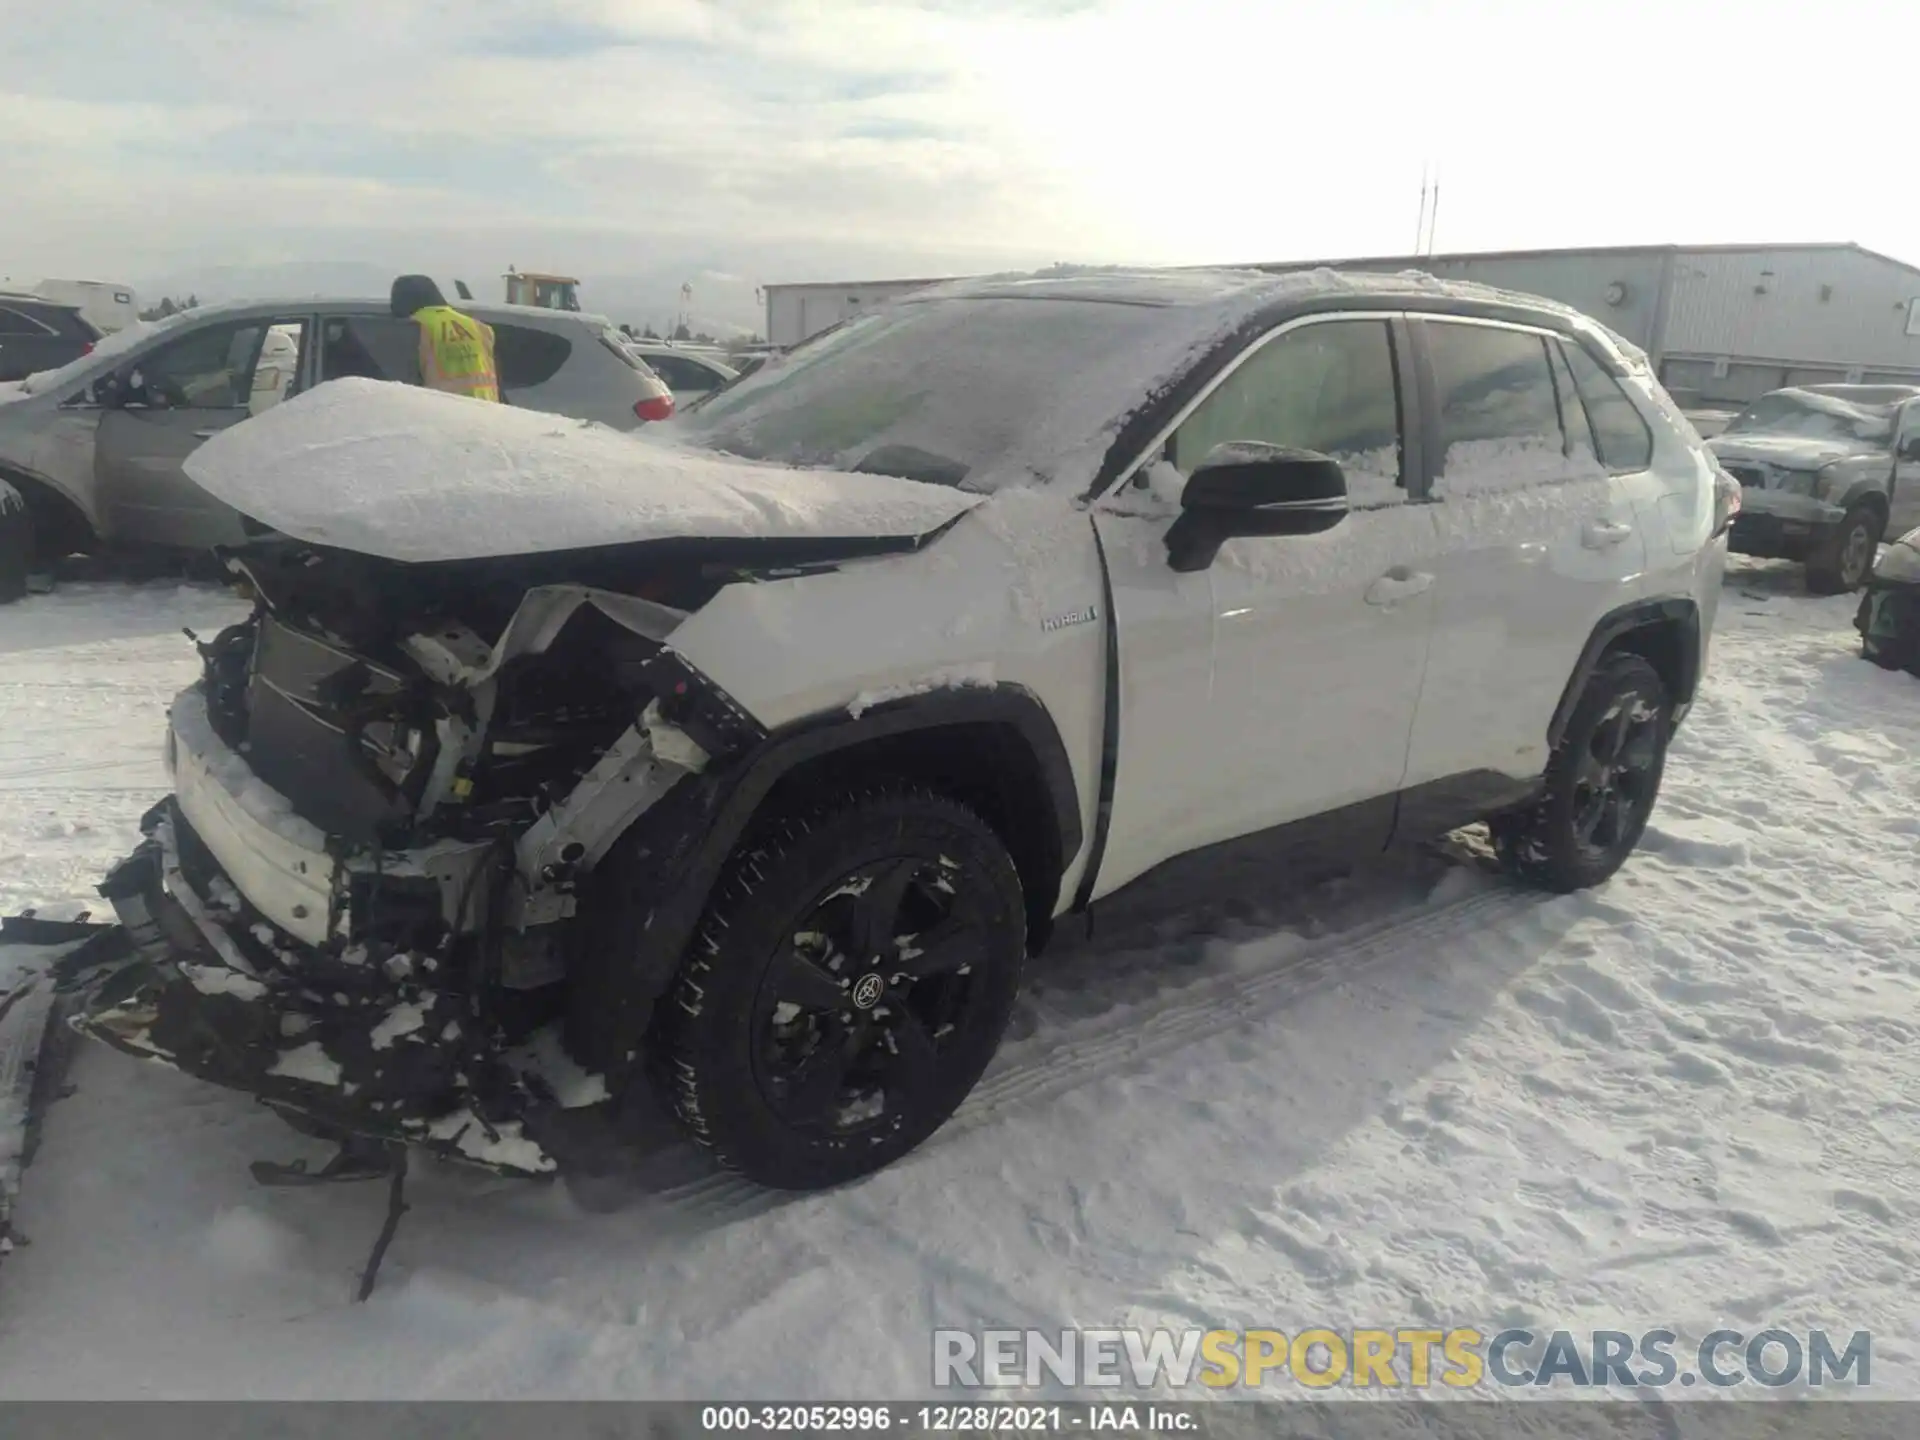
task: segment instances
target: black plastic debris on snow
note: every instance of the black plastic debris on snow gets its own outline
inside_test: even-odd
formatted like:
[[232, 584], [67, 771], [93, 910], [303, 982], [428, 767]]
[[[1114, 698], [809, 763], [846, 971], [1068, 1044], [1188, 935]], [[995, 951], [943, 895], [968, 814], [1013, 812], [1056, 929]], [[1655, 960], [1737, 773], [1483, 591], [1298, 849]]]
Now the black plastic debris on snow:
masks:
[[25, 1170], [34, 1155], [45, 1110], [60, 1093], [75, 1037], [62, 1022], [65, 1002], [58, 987], [63, 977], [126, 954], [126, 933], [116, 925], [90, 923], [85, 916], [73, 921], [45, 920], [29, 912], [0, 918], [0, 979], [8, 987], [0, 993], [0, 1263], [25, 1239], [14, 1230], [14, 1214]]

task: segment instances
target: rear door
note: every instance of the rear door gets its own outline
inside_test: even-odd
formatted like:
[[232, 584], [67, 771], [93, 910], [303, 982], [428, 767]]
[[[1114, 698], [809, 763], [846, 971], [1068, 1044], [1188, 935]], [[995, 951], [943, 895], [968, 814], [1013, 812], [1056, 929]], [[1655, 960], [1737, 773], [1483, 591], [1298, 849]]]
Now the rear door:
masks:
[[210, 321], [140, 356], [120, 371], [117, 393], [100, 418], [96, 444], [96, 475], [111, 534], [122, 540], [195, 550], [246, 538], [236, 513], [188, 479], [183, 463], [206, 439], [248, 418], [254, 405], [254, 378], [270, 331], [278, 328], [297, 353], [304, 353], [310, 322], [302, 316]]
[[1639, 594], [1646, 552], [1627, 479], [1610, 474], [1593, 453], [1595, 425], [1577, 394], [1557, 337], [1543, 330], [1504, 322], [1431, 317], [1413, 322], [1430, 425], [1428, 499], [1438, 530], [1435, 630], [1408, 760], [1403, 825], [1418, 831], [1513, 797], [1514, 785], [1544, 771], [1550, 720], [1597, 619]]

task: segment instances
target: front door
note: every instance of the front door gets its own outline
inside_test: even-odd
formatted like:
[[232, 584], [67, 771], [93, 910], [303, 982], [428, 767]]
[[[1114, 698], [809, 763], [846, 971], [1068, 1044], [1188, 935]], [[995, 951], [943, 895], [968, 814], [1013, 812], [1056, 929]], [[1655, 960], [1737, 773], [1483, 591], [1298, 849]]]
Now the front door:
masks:
[[[122, 371], [120, 384], [102, 416], [97, 434], [96, 473], [110, 533], [118, 540], [197, 550], [246, 538], [236, 513], [195, 484], [185, 473], [184, 462], [206, 439], [248, 418], [266, 397], [255, 393], [255, 376], [272, 330], [278, 352], [290, 345], [297, 356], [305, 353], [304, 322], [252, 319], [209, 322], [138, 358]], [[293, 385], [274, 389], [275, 400]]]
[[[1393, 321], [1383, 316], [1309, 317], [1262, 338], [1173, 431], [1162, 455], [1098, 503], [1096, 523], [1113, 588], [1121, 659], [1115, 797], [1095, 899], [1175, 855], [1324, 816], [1329, 844], [1351, 852], [1385, 845], [1426, 663], [1433, 600], [1419, 560], [1431, 551], [1432, 522], [1425, 507], [1407, 504]], [[1219, 444], [1253, 440], [1321, 451], [1342, 460], [1354, 510], [1323, 535], [1229, 540], [1207, 572], [1180, 575], [1168, 567], [1164, 542], [1186, 474]], [[1283, 832], [1312, 847], [1321, 827], [1300, 826]]]

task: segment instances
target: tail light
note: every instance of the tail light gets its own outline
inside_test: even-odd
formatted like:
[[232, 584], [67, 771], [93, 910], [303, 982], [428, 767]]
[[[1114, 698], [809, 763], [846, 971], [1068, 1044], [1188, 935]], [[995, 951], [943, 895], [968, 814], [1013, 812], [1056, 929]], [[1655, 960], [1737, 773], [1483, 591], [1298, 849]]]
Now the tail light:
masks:
[[668, 393], [662, 395], [644, 398], [636, 402], [633, 407], [634, 414], [643, 422], [661, 421], [669, 419], [673, 416], [675, 407], [672, 395]]
[[95, 342], [90, 341], [85, 343], [82, 352], [82, 356], [87, 355], [92, 353], [95, 347]]
[[1742, 506], [1740, 483], [1716, 464], [1714, 472], [1713, 536], [1717, 537], [1727, 532], [1736, 516], [1740, 513]]

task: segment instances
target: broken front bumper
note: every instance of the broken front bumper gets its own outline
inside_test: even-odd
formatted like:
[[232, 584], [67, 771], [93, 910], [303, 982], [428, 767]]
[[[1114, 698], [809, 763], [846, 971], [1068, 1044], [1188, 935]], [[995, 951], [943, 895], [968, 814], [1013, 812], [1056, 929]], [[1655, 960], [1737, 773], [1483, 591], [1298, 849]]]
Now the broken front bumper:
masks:
[[133, 956], [81, 977], [85, 995], [71, 1022], [76, 1029], [131, 1054], [257, 1097], [310, 1133], [417, 1145], [501, 1172], [538, 1175], [555, 1171], [555, 1161], [533, 1134], [553, 1109], [492, 1051], [464, 995], [442, 985], [444, 962], [438, 956], [395, 950], [377, 961], [365, 946], [326, 951], [302, 944], [244, 901], [175, 800], [169, 797], [143, 819], [146, 840], [100, 886], [129, 934]]

